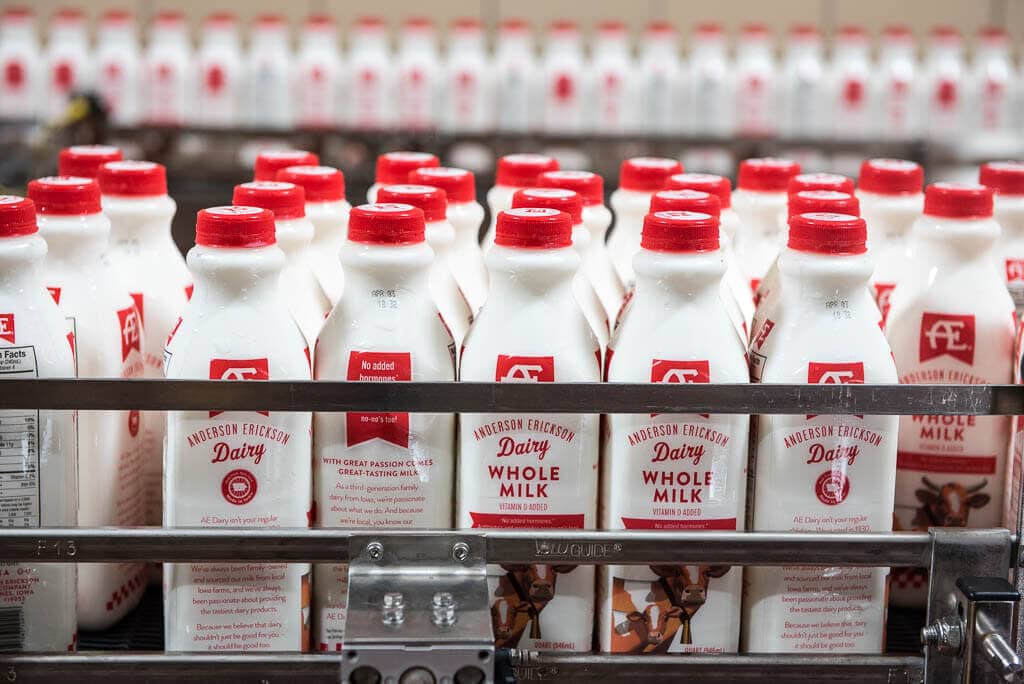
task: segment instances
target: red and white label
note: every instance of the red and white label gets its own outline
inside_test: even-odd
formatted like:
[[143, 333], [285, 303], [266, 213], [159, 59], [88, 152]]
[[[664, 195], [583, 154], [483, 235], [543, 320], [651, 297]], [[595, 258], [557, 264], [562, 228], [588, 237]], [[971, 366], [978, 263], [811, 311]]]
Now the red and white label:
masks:
[[[269, 366], [267, 358], [257, 358], [253, 359], [211, 359], [209, 367], [209, 378], [213, 380], [242, 381], [264, 381], [269, 380]], [[210, 418], [220, 415], [224, 411], [209, 411]], [[268, 411], [258, 411], [263, 415], [269, 415]]]
[[759, 350], [762, 348], [768, 337], [776, 324], [770, 319], [764, 321], [753, 342], [754, 346]]
[[141, 354], [141, 323], [138, 312], [135, 306], [130, 307], [117, 311], [120, 324], [121, 338], [122, 362], [126, 360], [133, 350]]
[[1013, 259], [1007, 258], [1005, 261], [1005, 272], [1007, 282], [1011, 283], [1024, 281], [1024, 259]]
[[62, 288], [49, 286], [48, 285], [47, 289], [56, 304], [60, 305], [61, 293]]
[[652, 359], [651, 382], [656, 383], [710, 383], [709, 360], [687, 361]]
[[[362, 413], [348, 412], [346, 416], [347, 446], [352, 447], [374, 439], [379, 439], [403, 448], [409, 448], [409, 413]], [[349, 358], [346, 379], [350, 381], [375, 382], [393, 382], [408, 381], [412, 380], [411, 354], [407, 352], [393, 353], [351, 351]]]
[[496, 366], [495, 380], [499, 382], [554, 382], [554, 358], [550, 356], [522, 356], [498, 355]]
[[887, 319], [891, 304], [891, 294], [895, 287], [895, 283], [883, 283], [879, 282], [874, 284], [876, 302], [881, 314], [881, 319], [883, 326]]
[[2, 313], [0, 316], [0, 340], [4, 340], [11, 344], [15, 344], [15, 321], [13, 313]]
[[919, 362], [923, 363], [945, 355], [969, 365], [974, 364], [975, 331], [975, 317], [972, 313], [967, 315], [924, 312], [922, 316], [919, 345]]
[[144, 305], [144, 297], [143, 293], [129, 293], [135, 303], [136, 308], [139, 316], [139, 321], [143, 327], [145, 326]]

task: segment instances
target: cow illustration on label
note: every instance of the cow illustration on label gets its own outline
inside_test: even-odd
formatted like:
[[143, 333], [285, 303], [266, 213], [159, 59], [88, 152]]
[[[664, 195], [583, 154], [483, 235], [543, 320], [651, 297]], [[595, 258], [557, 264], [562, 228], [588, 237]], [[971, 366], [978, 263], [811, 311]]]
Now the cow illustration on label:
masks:
[[926, 477], [922, 477], [921, 481], [925, 488], [916, 489], [915, 494], [921, 505], [917, 510], [911, 524], [913, 529], [924, 531], [933, 526], [954, 527], [967, 527], [970, 509], [984, 508], [992, 501], [990, 495], [982, 492], [988, 485], [988, 479], [969, 487], [956, 482], [948, 482], [940, 486], [934, 483]]
[[539, 640], [543, 638], [540, 619], [540, 614], [555, 596], [558, 575], [569, 573], [577, 569], [576, 565], [502, 565], [501, 568], [505, 573], [501, 578], [493, 595], [495, 599], [491, 606], [492, 623], [496, 640], [495, 647], [516, 648], [528, 626], [530, 639]]

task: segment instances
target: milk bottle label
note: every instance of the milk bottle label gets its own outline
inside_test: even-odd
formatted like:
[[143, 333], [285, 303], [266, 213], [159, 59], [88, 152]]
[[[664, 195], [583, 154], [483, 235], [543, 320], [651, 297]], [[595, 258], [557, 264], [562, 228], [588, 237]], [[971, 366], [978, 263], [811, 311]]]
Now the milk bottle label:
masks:
[[874, 289], [876, 303], [881, 314], [881, 323], [884, 327], [891, 305], [891, 294], [895, 287], [896, 283], [880, 282], [875, 282], [872, 286]]
[[[348, 412], [346, 416], [346, 431], [347, 447], [353, 447], [376, 438], [403, 448], [409, 448], [409, 413], [364, 413]], [[351, 351], [349, 359], [347, 379], [353, 381], [385, 382], [408, 381], [412, 380], [411, 354], [407, 352], [399, 353], [367, 352]]]
[[[259, 412], [197, 411], [178, 414], [176, 430], [179, 468], [206, 469], [207, 478], [193, 479], [188, 491], [175, 491], [175, 526], [266, 528], [309, 526], [312, 514], [307, 500], [283, 502], [275, 483], [300, 479], [297, 472], [305, 468], [298, 456], [309, 448], [310, 422], [301, 414]], [[308, 650], [309, 637], [310, 593], [308, 565], [279, 563], [175, 564], [173, 586], [190, 596], [179, 599], [188, 628], [180, 630], [178, 648], [207, 651], [250, 650]], [[269, 380], [267, 358], [229, 359], [210, 359], [209, 378], [227, 380]]]
[[[0, 469], [5, 475], [0, 482], [0, 527], [39, 527], [40, 521], [39, 411], [35, 410], [2, 410], [0, 414]], [[0, 353], [0, 378], [29, 379], [37, 377], [35, 346], [4, 346]], [[27, 578], [22, 580], [20, 571], [0, 578], [0, 590], [9, 584], [15, 585], [2, 592], [2, 598], [8, 598], [13, 590], [23, 597], [35, 592], [33, 585], [39, 578]], [[16, 345], [16, 336], [14, 313], [0, 314], [0, 340]]]

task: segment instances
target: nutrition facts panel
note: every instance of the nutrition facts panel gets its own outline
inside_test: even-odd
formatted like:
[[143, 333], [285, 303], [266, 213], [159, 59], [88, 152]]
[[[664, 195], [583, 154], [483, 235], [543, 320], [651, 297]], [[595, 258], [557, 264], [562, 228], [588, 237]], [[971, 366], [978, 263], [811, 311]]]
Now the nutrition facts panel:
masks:
[[[2, 410], [0, 414], [0, 527], [38, 527], [40, 514], [39, 459], [39, 412], [34, 410]], [[33, 378], [37, 376], [36, 360], [34, 346], [6, 347], [0, 349], [0, 379]]]

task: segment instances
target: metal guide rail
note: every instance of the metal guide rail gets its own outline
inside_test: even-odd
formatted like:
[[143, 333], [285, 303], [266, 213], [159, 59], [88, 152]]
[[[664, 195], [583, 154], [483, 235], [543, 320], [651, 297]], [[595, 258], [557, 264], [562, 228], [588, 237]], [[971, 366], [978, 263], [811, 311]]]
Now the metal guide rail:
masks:
[[[771, 675], [785, 681], [907, 682], [1010, 681], [1023, 670], [1018, 639], [1020, 574], [1016, 588], [1005, 580], [1018, 565], [1019, 543], [1005, 530], [932, 529], [929, 533], [835, 534], [534, 530], [375, 530], [77, 529], [11, 529], [0, 531], [0, 562], [222, 562], [243, 561], [348, 562], [350, 569], [346, 651], [334, 654], [261, 654], [91, 653], [60, 655], [13, 654], [0, 657], [0, 678], [19, 682], [92, 681], [350, 682], [354, 684], [470, 683], [525, 681], [676, 681], [687, 676], [706, 681], [755, 681]], [[739, 655], [650, 656], [543, 653], [493, 648], [485, 570], [487, 564], [727, 564], [731, 565], [926, 566], [931, 576], [925, 656]], [[470, 412], [1011, 415], [1024, 414], [1024, 386], [893, 385], [739, 385], [245, 382], [148, 380], [10, 380], [1, 385], [0, 408], [79, 409]]]

